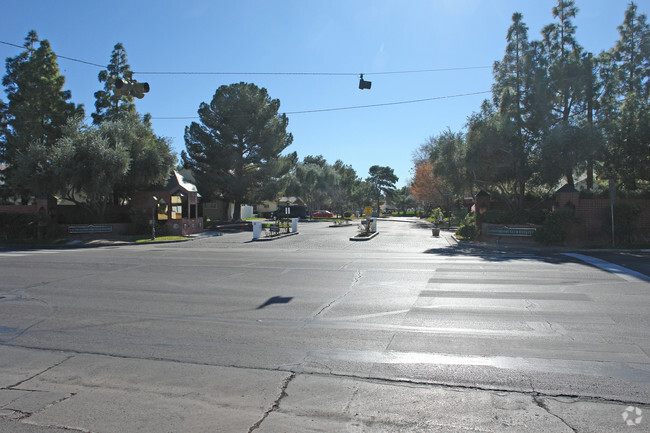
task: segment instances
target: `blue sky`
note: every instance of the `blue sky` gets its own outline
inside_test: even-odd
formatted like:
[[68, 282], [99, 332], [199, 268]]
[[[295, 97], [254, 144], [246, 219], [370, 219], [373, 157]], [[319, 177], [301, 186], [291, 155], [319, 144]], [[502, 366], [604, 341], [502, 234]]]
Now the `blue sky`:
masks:
[[[553, 0], [402, 0], [262, 1], [250, 0], [228, 1], [64, 1], [4, 0], [0, 41], [22, 45], [28, 30], [35, 29], [41, 39], [49, 39], [56, 54], [106, 66], [115, 43], [123, 42], [136, 80], [149, 82], [152, 91], [136, 103], [139, 113], [151, 113], [156, 134], [171, 138], [176, 154], [185, 148], [183, 132], [192, 119], [161, 119], [167, 117], [194, 117], [201, 102], [209, 102], [219, 86], [244, 81], [266, 88], [272, 98], [281, 100], [281, 112], [295, 112], [439, 98], [423, 102], [312, 113], [289, 114], [289, 130], [295, 139], [287, 151], [296, 151], [300, 159], [308, 155], [322, 155], [332, 164], [338, 159], [354, 167], [360, 177], [365, 178], [371, 165], [391, 166], [399, 178], [398, 186], [404, 186], [412, 175], [412, 152], [430, 137], [448, 129], [459, 131], [465, 127], [466, 120], [490, 94], [450, 97], [491, 90], [493, 63], [503, 57], [506, 34], [513, 12], [521, 12], [529, 29], [529, 39], [538, 39], [542, 27], [552, 22]], [[574, 22], [579, 43], [594, 55], [612, 47], [618, 38], [617, 26], [621, 25], [629, 0], [575, 0], [580, 11]], [[74, 102], [84, 104], [87, 116], [94, 111], [94, 92], [102, 88], [96, 77], [102, 68], [59, 58], [59, 66]], [[136, 72], [290, 72], [366, 74], [363, 78], [372, 81], [372, 90], [358, 90], [358, 75], [155, 75]], [[378, 72], [471, 68], [460, 70], [382, 75]], [[0, 43], [2, 59], [19, 54], [19, 49]], [[637, 1], [639, 11], [648, 15], [649, 1]]]

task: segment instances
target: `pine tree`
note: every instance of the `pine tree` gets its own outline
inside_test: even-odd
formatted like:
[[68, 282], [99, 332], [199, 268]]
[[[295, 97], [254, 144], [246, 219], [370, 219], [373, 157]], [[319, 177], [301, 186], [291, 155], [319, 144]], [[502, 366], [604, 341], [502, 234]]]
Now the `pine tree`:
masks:
[[198, 111], [201, 123], [193, 122], [185, 131], [185, 139], [187, 150], [181, 153], [184, 166], [192, 170], [202, 195], [208, 199], [214, 198], [221, 193], [225, 199], [235, 202], [235, 220], [240, 218], [240, 205], [249, 200], [254, 201], [259, 197], [258, 192], [264, 188], [268, 193], [270, 186], [278, 184], [279, 178], [289, 170], [290, 166], [282, 163], [280, 154], [293, 140], [292, 135], [286, 131], [289, 119], [283, 114], [278, 114], [280, 100], [270, 98], [266, 90], [250, 83], [242, 83], [218, 87], [210, 103], [202, 103]]
[[[5, 162], [6, 146], [6, 140], [8, 132], [8, 106], [4, 101], [0, 100], [0, 162]], [[2, 175], [0, 171], [0, 180]]]
[[[591, 158], [598, 143], [597, 134], [594, 134], [593, 126], [588, 124], [587, 115], [589, 105], [588, 96], [593, 89], [593, 68], [588, 67], [589, 57], [575, 39], [576, 28], [572, 22], [578, 11], [573, 0], [558, 0], [552, 11], [553, 17], [558, 21], [543, 28], [542, 33], [543, 39], [541, 45], [548, 70], [546, 92], [546, 99], [550, 104], [548, 131], [541, 143], [541, 153], [547, 161], [539, 160], [547, 168], [557, 160], [565, 168], [562, 174], [569, 186], [574, 187], [573, 173], [579, 166], [583, 165]], [[558, 180], [544, 176], [555, 173], [555, 170], [540, 169], [544, 182], [553, 185]], [[562, 137], [563, 132], [574, 138], [582, 133], [584, 137], [592, 139], [569, 140], [568, 137]], [[562, 155], [553, 151], [562, 149]]]
[[[9, 166], [5, 173], [7, 185], [17, 194], [25, 196], [30, 194], [12, 176], [20, 155], [25, 153], [30, 144], [39, 142], [47, 149], [53, 146], [62, 133], [62, 129], [68, 120], [74, 116], [84, 114], [83, 107], [70, 102], [71, 93], [63, 90], [65, 78], [60, 75], [56, 56], [47, 40], [39, 41], [36, 31], [30, 31], [25, 41], [25, 50], [17, 56], [6, 60], [6, 74], [2, 80], [7, 95], [6, 122], [7, 126], [3, 159]], [[39, 48], [34, 48], [38, 42]]]
[[373, 197], [375, 201], [377, 214], [379, 215], [382, 196], [382, 193], [385, 198], [395, 190], [395, 184], [399, 179], [394, 173], [393, 169], [387, 166], [372, 165], [369, 170], [369, 176], [366, 180], [370, 185], [371, 183], [374, 192]]
[[130, 114], [135, 113], [135, 107], [133, 96], [127, 95], [115, 95], [115, 84], [117, 79], [132, 80], [132, 72], [127, 60], [126, 50], [121, 43], [117, 43], [112, 51], [111, 58], [106, 70], [100, 71], [98, 78], [99, 82], [104, 84], [104, 90], [97, 91], [94, 95], [96, 99], [95, 106], [96, 112], [92, 113], [93, 123], [97, 125], [107, 121], [113, 121], [125, 118]]
[[530, 171], [528, 165], [530, 153], [534, 145], [530, 134], [526, 129], [526, 121], [527, 117], [525, 100], [531, 92], [528, 76], [531, 70], [530, 57], [530, 44], [528, 40], [527, 28], [520, 13], [515, 13], [512, 17], [512, 24], [507, 33], [506, 38], [507, 42], [505, 54], [501, 62], [496, 62], [494, 68], [493, 102], [498, 108], [498, 133], [502, 136], [503, 150], [498, 157], [503, 163], [507, 165], [506, 170], [513, 181], [512, 190], [516, 207], [520, 209], [525, 194], [526, 182], [530, 176]]
[[600, 102], [600, 121], [605, 131], [606, 144], [603, 159], [603, 175], [615, 179], [625, 188], [633, 190], [640, 186], [639, 181], [650, 182], [650, 56], [650, 27], [647, 23], [645, 14], [637, 14], [637, 6], [632, 2], [626, 11], [623, 23], [618, 27], [620, 38], [612, 49], [601, 54], [598, 59], [600, 64], [599, 73], [604, 88]]

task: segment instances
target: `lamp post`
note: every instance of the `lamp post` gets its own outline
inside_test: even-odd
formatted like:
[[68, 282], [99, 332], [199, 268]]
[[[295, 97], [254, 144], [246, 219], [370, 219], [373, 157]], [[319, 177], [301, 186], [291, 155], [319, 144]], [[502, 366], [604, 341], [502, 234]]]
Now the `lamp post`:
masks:
[[156, 240], [155, 231], [155, 213], [157, 202], [158, 200], [156, 196], [152, 196], [152, 218], [151, 222], [152, 228], [152, 240]]

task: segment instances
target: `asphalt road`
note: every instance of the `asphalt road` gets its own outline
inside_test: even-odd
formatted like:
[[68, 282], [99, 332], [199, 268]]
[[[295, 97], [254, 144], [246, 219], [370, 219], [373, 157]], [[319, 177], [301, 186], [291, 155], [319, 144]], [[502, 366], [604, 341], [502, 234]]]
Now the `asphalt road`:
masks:
[[631, 273], [620, 264], [625, 254], [498, 247], [470, 247], [457, 244], [447, 232], [435, 239], [426, 225], [412, 219], [379, 221], [379, 236], [367, 242], [351, 242], [356, 226], [330, 228], [327, 223], [300, 223], [299, 234], [262, 242], [252, 242], [250, 232], [203, 235], [189, 242], [60, 250], [0, 251], [0, 431], [15, 432], [172, 432], [393, 431], [569, 432], [650, 431], [650, 283], [644, 272], [647, 256], [639, 252]]

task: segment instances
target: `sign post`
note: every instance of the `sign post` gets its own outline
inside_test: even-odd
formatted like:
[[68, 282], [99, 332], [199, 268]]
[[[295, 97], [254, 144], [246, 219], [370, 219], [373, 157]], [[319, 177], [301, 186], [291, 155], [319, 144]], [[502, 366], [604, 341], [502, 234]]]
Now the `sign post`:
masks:
[[158, 200], [156, 196], [152, 196], [151, 202], [152, 206], [152, 218], [151, 222], [152, 226], [152, 235], [151, 239], [154, 240], [156, 239], [155, 230], [155, 216], [157, 204]]
[[614, 179], [609, 179], [609, 194], [610, 202], [611, 220], [612, 242], [612, 248], [615, 248], [615, 235], [614, 212], [614, 205], [616, 188]]

